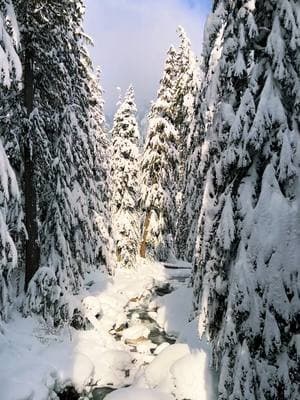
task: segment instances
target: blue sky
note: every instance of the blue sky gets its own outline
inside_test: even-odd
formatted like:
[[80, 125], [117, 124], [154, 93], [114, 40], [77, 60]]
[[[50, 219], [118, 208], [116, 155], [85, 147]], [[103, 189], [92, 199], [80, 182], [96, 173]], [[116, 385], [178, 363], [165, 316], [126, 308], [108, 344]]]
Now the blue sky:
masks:
[[111, 116], [115, 110], [115, 105], [118, 98], [118, 91], [115, 87], [120, 87], [123, 94], [131, 83], [135, 87], [137, 102], [140, 112], [146, 112], [150, 102], [155, 97], [161, 75], [166, 52], [171, 44], [177, 45], [176, 27], [182, 24], [191, 39], [194, 51], [198, 54], [201, 52], [202, 34], [206, 17], [210, 10], [210, 0], [86, 0], [86, 14], [85, 27], [86, 33], [92, 37], [95, 46], [90, 50], [94, 63], [100, 66], [102, 71], [102, 85], [105, 90], [106, 113]]

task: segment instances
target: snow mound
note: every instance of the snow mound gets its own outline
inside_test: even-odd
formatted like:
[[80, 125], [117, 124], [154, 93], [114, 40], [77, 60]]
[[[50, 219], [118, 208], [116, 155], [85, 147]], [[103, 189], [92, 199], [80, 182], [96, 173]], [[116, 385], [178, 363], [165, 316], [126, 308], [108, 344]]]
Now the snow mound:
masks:
[[108, 386], [106, 385], [117, 387], [127, 384], [128, 372], [132, 367], [133, 359], [130, 353], [125, 351], [117, 350], [109, 350], [102, 353], [101, 356], [96, 365], [98, 374], [97, 379], [99, 385], [104, 386]]
[[175, 394], [176, 400], [182, 400], [186, 399], [193, 400], [213, 400], [211, 373], [209, 369], [209, 360], [207, 354], [200, 350], [199, 352], [185, 356], [174, 363], [170, 369], [170, 377], [169, 381], [171, 382], [170, 392]]
[[188, 318], [190, 314], [192, 306], [192, 296], [193, 296], [191, 288], [182, 287], [167, 295], [157, 299], [152, 302], [152, 304], [158, 307], [157, 315], [156, 319], [158, 323], [168, 334], [175, 335], [179, 334], [188, 323]]
[[91, 361], [86, 355], [79, 353], [74, 353], [66, 362], [66, 367], [59, 374], [59, 380], [62, 382], [63, 386], [70, 383], [75, 387], [78, 392], [82, 392], [86, 385], [87, 385], [92, 381], [94, 373], [94, 365]]
[[152, 352], [150, 351], [156, 349], [157, 345], [153, 343], [149, 340], [148, 340], [141, 342], [136, 345], [136, 349], [139, 353], [144, 354], [148, 354]]
[[176, 344], [169, 346], [160, 352], [159, 354], [144, 371], [144, 375], [140, 376], [136, 383], [139, 388], [149, 388], [158, 390], [163, 393], [171, 393], [175, 396], [176, 400], [215, 400], [215, 387], [214, 376], [210, 368], [210, 350], [209, 345], [203, 344], [203, 349], [191, 353], [189, 347], [185, 344]]
[[162, 351], [157, 356], [153, 361], [145, 370], [145, 375], [146, 381], [150, 387], [154, 388], [160, 384], [167, 376], [172, 365], [179, 359], [191, 353], [190, 352], [189, 347], [185, 344], [175, 344], [169, 346]]
[[113, 392], [105, 397], [105, 400], [174, 400], [173, 396], [165, 393], [162, 393], [156, 390], [146, 389], [130, 388], [126, 388], [124, 389], [120, 389], [114, 392]]
[[88, 319], [94, 326], [97, 325], [97, 322], [99, 318], [102, 314], [103, 312], [100, 305], [99, 301], [96, 297], [92, 296], [87, 296], [89, 297], [85, 297], [82, 301], [82, 305], [84, 313], [84, 314]]
[[170, 346], [171, 345], [167, 342], [164, 342], [160, 344], [156, 349], [154, 353], [156, 355], [160, 354], [163, 350]]
[[135, 325], [126, 329], [122, 332], [122, 336], [124, 340], [131, 341], [137, 340], [143, 338], [143, 339], [147, 339], [150, 333], [150, 330], [145, 326], [141, 324], [137, 325]]

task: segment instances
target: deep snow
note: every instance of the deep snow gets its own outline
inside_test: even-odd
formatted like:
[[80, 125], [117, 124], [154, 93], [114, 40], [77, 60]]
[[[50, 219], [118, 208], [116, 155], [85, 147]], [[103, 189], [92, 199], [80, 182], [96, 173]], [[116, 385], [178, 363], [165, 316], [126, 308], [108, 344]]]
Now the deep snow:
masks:
[[[160, 264], [141, 261], [139, 267], [132, 271], [118, 270], [114, 279], [101, 272], [91, 273], [86, 281], [86, 291], [72, 300], [80, 305], [89, 323], [89, 330], [77, 330], [68, 326], [56, 330], [51, 329], [37, 318], [23, 318], [17, 312], [10, 322], [2, 327], [3, 332], [0, 336], [0, 400], [40, 400], [57, 399], [56, 393], [64, 387], [71, 385], [79, 392], [92, 398], [92, 390], [96, 387], [111, 387], [117, 390], [106, 396], [106, 400], [169, 400], [173, 399], [208, 400], [214, 399], [212, 374], [209, 368], [210, 356], [209, 345], [198, 339], [197, 321], [187, 322], [191, 309], [191, 289], [187, 287], [187, 270], [174, 270], [166, 269]], [[167, 334], [178, 337], [176, 344], [170, 344], [159, 337], [161, 343], [153, 343], [151, 335], [152, 326], [161, 327]], [[155, 295], [155, 288], [164, 286], [169, 282], [175, 290], [164, 296]], [[146, 314], [142, 319], [141, 309]], [[150, 320], [146, 323], [143, 318]]]

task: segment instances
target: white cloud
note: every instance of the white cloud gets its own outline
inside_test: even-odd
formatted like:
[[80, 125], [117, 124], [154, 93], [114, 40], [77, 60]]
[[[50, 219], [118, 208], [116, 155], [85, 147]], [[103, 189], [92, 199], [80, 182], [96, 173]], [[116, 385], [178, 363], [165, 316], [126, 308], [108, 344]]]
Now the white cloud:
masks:
[[193, 0], [86, 0], [86, 20], [85, 27], [87, 32], [93, 39], [95, 45], [91, 52], [94, 62], [102, 68], [102, 82], [105, 90], [106, 110], [110, 115], [114, 112], [118, 94], [116, 87], [121, 86], [123, 93], [131, 82], [135, 86], [137, 102], [140, 109], [144, 109], [155, 96], [161, 75], [166, 52], [171, 44], [177, 44], [176, 27], [182, 24], [191, 39], [194, 51], [199, 54], [201, 47], [203, 25], [208, 8], [207, 4], [202, 6]]

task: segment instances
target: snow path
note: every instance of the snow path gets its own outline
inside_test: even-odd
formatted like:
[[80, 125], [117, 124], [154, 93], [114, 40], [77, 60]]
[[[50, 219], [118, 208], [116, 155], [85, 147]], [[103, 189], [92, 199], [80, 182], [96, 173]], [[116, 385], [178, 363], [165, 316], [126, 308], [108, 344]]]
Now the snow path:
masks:
[[100, 272], [90, 274], [86, 282], [86, 291], [73, 299], [74, 306], [81, 307], [85, 322], [85, 330], [68, 327], [58, 330], [50, 329], [36, 318], [22, 318], [18, 313], [4, 328], [4, 334], [0, 335], [0, 400], [58, 400], [57, 393], [65, 387], [72, 385], [85, 399], [102, 400], [105, 392], [107, 400], [169, 400], [173, 399], [208, 400], [215, 399], [212, 393], [213, 381], [208, 367], [209, 359], [209, 348], [199, 341], [196, 321], [188, 322], [192, 298], [191, 291], [187, 286], [189, 272], [185, 264], [184, 269], [165, 268], [161, 264], [142, 261], [137, 269], [133, 271], [118, 270], [113, 279]]

